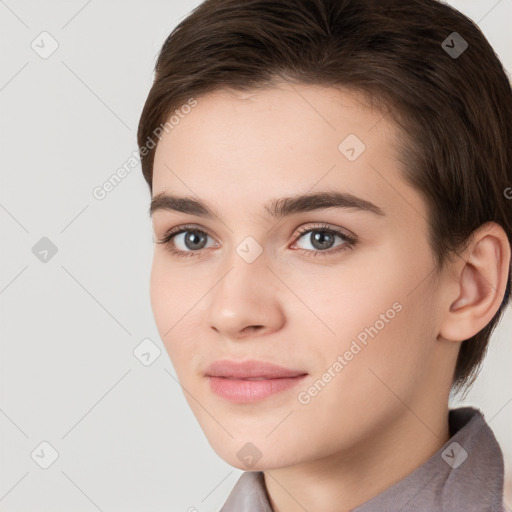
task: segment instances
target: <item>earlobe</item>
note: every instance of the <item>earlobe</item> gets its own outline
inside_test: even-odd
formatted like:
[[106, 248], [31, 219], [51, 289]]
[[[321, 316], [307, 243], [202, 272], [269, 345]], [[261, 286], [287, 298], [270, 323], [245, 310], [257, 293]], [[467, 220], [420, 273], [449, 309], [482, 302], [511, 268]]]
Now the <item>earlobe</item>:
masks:
[[440, 328], [440, 336], [450, 341], [462, 341], [470, 338], [476, 334], [490, 322], [501, 305], [505, 291], [510, 264], [510, 246], [505, 232], [500, 226], [494, 223], [487, 223], [476, 230], [470, 244], [460, 256], [461, 261], [456, 264], [457, 269], [456, 276], [459, 293], [455, 300], [448, 298], [449, 307]]

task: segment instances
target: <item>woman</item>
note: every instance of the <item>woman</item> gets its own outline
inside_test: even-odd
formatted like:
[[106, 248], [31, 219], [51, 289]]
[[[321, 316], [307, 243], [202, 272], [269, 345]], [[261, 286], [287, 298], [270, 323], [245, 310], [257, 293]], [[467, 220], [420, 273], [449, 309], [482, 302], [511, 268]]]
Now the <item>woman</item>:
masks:
[[448, 409], [449, 391], [468, 389], [474, 380], [492, 332], [510, 299], [511, 205], [506, 192], [512, 182], [512, 91], [502, 66], [480, 29], [457, 11], [437, 1], [285, 0], [207, 0], [178, 25], [163, 45], [155, 68], [155, 79], [141, 115], [138, 138], [144, 176], [150, 188], [155, 247], [151, 278], [151, 301], [156, 323], [190, 406], [214, 450], [228, 463], [244, 471], [222, 511], [367, 511], [503, 510], [503, 456], [494, 435], [478, 408]]

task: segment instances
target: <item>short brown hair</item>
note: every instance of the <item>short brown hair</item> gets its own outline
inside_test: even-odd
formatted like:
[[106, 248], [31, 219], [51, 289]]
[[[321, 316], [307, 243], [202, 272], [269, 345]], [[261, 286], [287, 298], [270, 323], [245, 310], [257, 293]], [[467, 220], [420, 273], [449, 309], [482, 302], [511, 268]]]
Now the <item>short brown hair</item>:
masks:
[[[248, 91], [270, 87], [280, 80], [356, 90], [388, 112], [401, 132], [399, 159], [404, 163], [403, 178], [420, 193], [428, 205], [429, 242], [439, 271], [449, 255], [464, 248], [476, 228], [489, 221], [502, 225], [512, 246], [512, 202], [504, 193], [512, 184], [512, 90], [501, 62], [476, 24], [456, 10], [436, 0], [206, 0], [178, 24], [163, 44], [155, 65], [155, 78], [142, 112], [137, 135], [143, 173], [151, 191], [155, 145], [154, 138], [174, 110], [194, 98], [221, 89]], [[511, 278], [509, 267], [506, 290], [500, 307], [490, 323], [474, 336], [462, 343], [453, 377], [453, 387], [459, 390], [472, 384], [480, 368], [490, 337], [510, 298]], [[448, 51], [456, 45], [459, 54]]]

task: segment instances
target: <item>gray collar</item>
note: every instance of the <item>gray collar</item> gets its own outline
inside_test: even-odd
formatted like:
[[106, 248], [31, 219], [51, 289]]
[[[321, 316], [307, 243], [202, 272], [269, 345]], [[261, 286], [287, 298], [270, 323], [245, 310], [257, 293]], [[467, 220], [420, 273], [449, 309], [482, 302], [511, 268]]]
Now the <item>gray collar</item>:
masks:
[[[506, 509], [503, 503], [504, 465], [502, 452], [492, 431], [479, 410], [471, 407], [463, 407], [449, 411], [450, 440], [436, 453], [422, 465], [398, 482], [366, 502], [352, 510], [352, 512], [433, 512], [437, 511], [492, 512], [504, 512]], [[247, 471], [241, 475], [220, 512], [273, 512], [264, 483], [263, 471]]]

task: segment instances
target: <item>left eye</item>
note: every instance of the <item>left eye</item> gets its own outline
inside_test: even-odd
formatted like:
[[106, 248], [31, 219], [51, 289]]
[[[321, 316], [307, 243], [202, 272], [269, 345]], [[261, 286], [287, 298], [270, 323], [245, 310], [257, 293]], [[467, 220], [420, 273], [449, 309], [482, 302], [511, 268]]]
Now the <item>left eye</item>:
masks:
[[[353, 238], [333, 228], [321, 227], [323, 228], [315, 228], [306, 230], [301, 233], [297, 240], [305, 239], [312, 247], [312, 249], [307, 247], [301, 247], [302, 249], [307, 250], [326, 252], [335, 247], [342, 245], [350, 245], [354, 242]], [[334, 245], [336, 238], [341, 239], [342, 242]]]
[[305, 239], [313, 248], [313, 249], [303, 246], [302, 249], [324, 251], [338, 246], [333, 245], [336, 238], [341, 238], [343, 242], [347, 237], [340, 232], [333, 229], [322, 229], [316, 228], [314, 229], [309, 229], [301, 233], [297, 240]]

